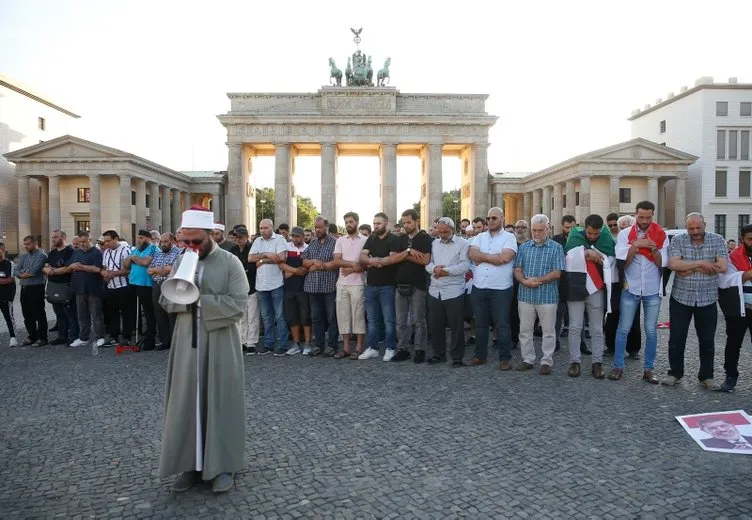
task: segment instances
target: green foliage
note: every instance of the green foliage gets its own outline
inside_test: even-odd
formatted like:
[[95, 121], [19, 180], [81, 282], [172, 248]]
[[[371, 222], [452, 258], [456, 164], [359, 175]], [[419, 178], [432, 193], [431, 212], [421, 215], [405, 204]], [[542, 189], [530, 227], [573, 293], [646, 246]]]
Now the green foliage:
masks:
[[[274, 220], [275, 202], [276, 198], [274, 188], [256, 188], [256, 221], [259, 222], [264, 218], [268, 218]], [[304, 228], [312, 228], [315, 217], [319, 214], [319, 210], [315, 206], [309, 197], [305, 197], [297, 196], [297, 223], [287, 223], [292, 227], [296, 225]]]
[[[447, 216], [452, 218], [456, 223], [461, 213], [460, 198], [460, 193], [459, 188], [455, 190], [447, 191], [442, 194], [442, 211], [441, 216]], [[420, 218], [420, 201], [418, 201], [413, 204], [413, 209], [417, 212]], [[432, 223], [424, 223], [423, 226], [428, 227]]]

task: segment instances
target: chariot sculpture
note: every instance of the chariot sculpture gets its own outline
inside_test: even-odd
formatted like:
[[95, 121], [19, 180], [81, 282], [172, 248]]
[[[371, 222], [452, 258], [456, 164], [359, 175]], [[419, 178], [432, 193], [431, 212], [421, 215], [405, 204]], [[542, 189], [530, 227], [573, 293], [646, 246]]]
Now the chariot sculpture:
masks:
[[[364, 54], [359, 48], [359, 44], [361, 40], [360, 35], [363, 29], [362, 27], [358, 29], [350, 28], [351, 32], [355, 35], [353, 40], [356, 45], [356, 50], [351, 56], [347, 58], [347, 65], [344, 73], [345, 85], [349, 87], [374, 87], [373, 79], [374, 73], [372, 65], [372, 56]], [[342, 81], [343, 73], [336, 65], [334, 60], [331, 56], [329, 60], [330, 72], [329, 81], [331, 85], [338, 86], [342, 86]], [[386, 86], [390, 81], [389, 67], [391, 63], [391, 58], [387, 57], [382, 68], [377, 73], [377, 82], [376, 86]]]

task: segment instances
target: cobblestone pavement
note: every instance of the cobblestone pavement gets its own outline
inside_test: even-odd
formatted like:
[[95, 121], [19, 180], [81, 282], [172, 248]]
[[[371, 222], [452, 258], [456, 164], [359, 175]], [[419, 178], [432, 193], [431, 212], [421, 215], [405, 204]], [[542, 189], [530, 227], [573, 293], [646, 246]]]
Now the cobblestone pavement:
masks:
[[[3, 392], [0, 409], [0, 514], [4, 519], [63, 517], [100, 518], [460, 518], [750, 518], [752, 510], [752, 457], [703, 452], [681, 428], [674, 415], [752, 408], [752, 363], [748, 339], [742, 352], [741, 378], [737, 393], [729, 395], [701, 390], [695, 382], [697, 343], [688, 346], [688, 375], [678, 388], [652, 386], [639, 381], [640, 364], [630, 361], [624, 380], [616, 382], [566, 377], [566, 354], [557, 353], [551, 378], [532, 373], [500, 372], [493, 365], [457, 369], [371, 361], [259, 357], [246, 357], [247, 471], [236, 476], [236, 488], [217, 497], [205, 486], [180, 495], [170, 494], [168, 481], [157, 476], [167, 352], [115, 355], [110, 348], [93, 358], [87, 348], [0, 349], [0, 376]], [[665, 373], [667, 330], [659, 334], [658, 372]], [[716, 377], [722, 378], [723, 327], [719, 324]], [[7, 334], [0, 336], [0, 344], [7, 345]], [[582, 372], [590, 372], [587, 357]]]

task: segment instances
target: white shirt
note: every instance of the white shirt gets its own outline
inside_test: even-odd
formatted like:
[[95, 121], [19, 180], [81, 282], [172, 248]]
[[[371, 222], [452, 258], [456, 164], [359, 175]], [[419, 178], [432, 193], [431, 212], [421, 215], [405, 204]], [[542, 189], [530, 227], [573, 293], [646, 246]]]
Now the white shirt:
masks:
[[[274, 263], [263, 263], [257, 270], [256, 281], [255, 285], [256, 291], [271, 291], [283, 286], [284, 282], [284, 278], [283, 271]], [[253, 255], [265, 253], [277, 253], [287, 252], [287, 243], [282, 235], [277, 234], [274, 234], [267, 240], [260, 236], [254, 241], [249, 254]]]
[[[498, 266], [485, 262], [477, 263], [473, 270], [473, 286], [480, 289], [506, 290], [512, 287], [513, 281], [514, 260]], [[515, 235], [502, 229], [495, 234], [485, 231], [474, 237], [471, 247], [479, 249], [481, 253], [497, 255], [505, 250], [512, 250], [516, 253], [518, 249]]]
[[[662, 269], [656, 266], [654, 262], [639, 253], [635, 253], [632, 261], [625, 269], [625, 288], [631, 293], [638, 296], [662, 295]], [[632, 227], [628, 227], [619, 232], [616, 243], [615, 252], [616, 260], [625, 260], [629, 251], [628, 237]], [[663, 265], [667, 265], [669, 238], [665, 238], [663, 246], [659, 251], [661, 255]], [[637, 239], [645, 238], [645, 233], [638, 230]]]
[[[103, 266], [106, 271], [118, 271], [122, 269], [124, 259], [130, 255], [131, 250], [127, 242], [121, 241], [116, 249], [108, 249], [103, 250]], [[126, 287], [128, 286], [128, 275], [122, 276], [115, 276], [107, 282], [107, 289], [116, 289]]]

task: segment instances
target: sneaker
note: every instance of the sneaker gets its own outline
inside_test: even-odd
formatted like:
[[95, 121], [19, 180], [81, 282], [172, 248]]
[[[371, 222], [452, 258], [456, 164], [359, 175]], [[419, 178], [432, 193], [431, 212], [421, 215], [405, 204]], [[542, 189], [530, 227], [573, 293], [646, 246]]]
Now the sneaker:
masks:
[[468, 345], [475, 345], [476, 343], [476, 337], [471, 335], [468, 339], [466, 343]]
[[105, 342], [103, 338], [99, 338], [95, 343], [95, 346], [99, 348], [104, 346]]
[[248, 350], [249, 347], [245, 344], [242, 344], [242, 346], [241, 350], [243, 354], [246, 354]]
[[245, 351], [245, 355], [254, 355], [258, 353], [257, 347], [254, 345], [249, 345], [251, 346], [247, 346]]
[[77, 339], [68, 346], [73, 347], [78, 347], [86, 345], [87, 342], [80, 339]]
[[726, 376], [724, 383], [720, 386], [720, 391], [729, 393], [734, 392], [734, 389], [737, 383], [738, 378]]
[[118, 345], [118, 343], [116, 340], [112, 339], [111, 339], [107, 341], [105, 341], [103, 346], [106, 347], [114, 347]]
[[365, 360], [379, 357], [379, 352], [378, 350], [371, 347], [368, 348], [368, 349], [361, 354], [358, 358], [360, 360]]
[[383, 361], [386, 362], [390, 361], [394, 358], [396, 353], [396, 349], [392, 348], [387, 348], [383, 357]]
[[9, 341], [9, 346], [12, 347], [16, 347], [18, 346], [18, 342], [16, 338], [15, 337], [11, 337]]
[[700, 386], [708, 390], [713, 390], [717, 391], [721, 389], [718, 385], [714, 384], [713, 379], [706, 379], [700, 382]]
[[293, 356], [301, 353], [301, 350], [298, 344], [294, 344], [293, 346], [286, 351], [286, 355]]
[[425, 362], [425, 350], [416, 350], [413, 358], [413, 362], [416, 364], [420, 364]]
[[282, 357], [286, 355], [286, 350], [282, 349], [278, 349], [274, 351], [274, 357]]
[[305, 356], [312, 356], [312, 348], [310, 345], [306, 345], [303, 350], [302, 355]]
[[398, 349], [391, 361], [396, 362], [405, 361], [410, 359], [410, 354], [409, 350], [405, 349]]
[[322, 349], [318, 347], [312, 347], [311, 356], [317, 356], [322, 353]]
[[680, 379], [670, 375], [660, 381], [662, 385], [669, 386], [673, 386], [677, 385], [680, 381]]
[[260, 346], [258, 350], [258, 355], [264, 356], [272, 352], [272, 350], [264, 346]]

